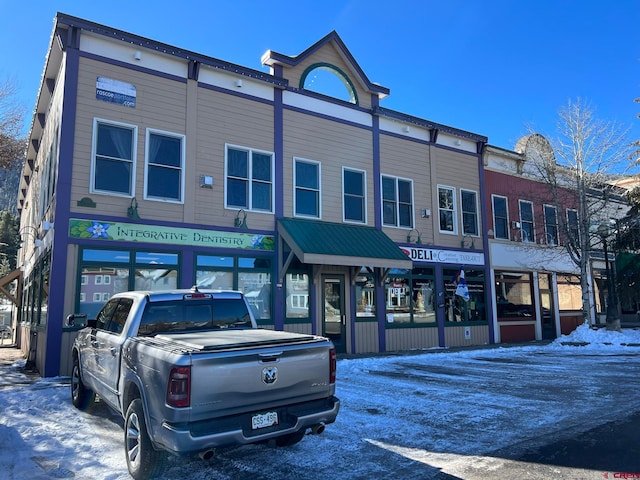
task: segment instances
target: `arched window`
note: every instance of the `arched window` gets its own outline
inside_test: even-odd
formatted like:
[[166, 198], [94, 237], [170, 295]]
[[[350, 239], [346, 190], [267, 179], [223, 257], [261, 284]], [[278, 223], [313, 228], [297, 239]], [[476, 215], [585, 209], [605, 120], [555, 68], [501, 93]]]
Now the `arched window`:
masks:
[[300, 88], [343, 100], [358, 105], [358, 97], [354, 85], [341, 69], [327, 63], [317, 63], [308, 67], [303, 74], [300, 81]]

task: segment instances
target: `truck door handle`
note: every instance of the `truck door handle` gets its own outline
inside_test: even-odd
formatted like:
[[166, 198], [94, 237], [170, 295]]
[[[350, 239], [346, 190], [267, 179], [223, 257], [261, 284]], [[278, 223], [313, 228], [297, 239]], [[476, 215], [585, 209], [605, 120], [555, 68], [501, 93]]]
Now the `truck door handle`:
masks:
[[346, 315], [342, 315], [342, 325], [345, 326], [346, 326]]
[[110, 347], [110, 349], [109, 350], [112, 356], [116, 356], [117, 351], [115, 347]]
[[98, 348], [99, 346], [99, 342], [95, 340], [94, 340], [90, 342], [92, 347], [94, 348]]

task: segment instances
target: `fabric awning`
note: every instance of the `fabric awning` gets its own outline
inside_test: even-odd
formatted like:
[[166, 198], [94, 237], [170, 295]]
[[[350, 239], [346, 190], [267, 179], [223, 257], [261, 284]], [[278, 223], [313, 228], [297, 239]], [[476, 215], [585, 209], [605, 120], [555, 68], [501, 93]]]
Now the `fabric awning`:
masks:
[[301, 262], [308, 264], [337, 265], [358, 267], [367, 266], [372, 267], [408, 269], [412, 269], [412, 260], [382, 231], [372, 227], [361, 226], [291, 218], [281, 218], [278, 224], [278, 232]]

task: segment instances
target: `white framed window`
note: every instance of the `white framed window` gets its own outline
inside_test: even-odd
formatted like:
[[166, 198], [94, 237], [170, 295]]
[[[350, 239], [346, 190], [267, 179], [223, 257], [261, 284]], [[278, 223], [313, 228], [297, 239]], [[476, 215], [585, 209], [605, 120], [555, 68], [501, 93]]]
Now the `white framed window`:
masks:
[[519, 200], [519, 201], [521, 240], [527, 243], [536, 243], [535, 232], [533, 203], [525, 200]]
[[110, 285], [111, 283], [111, 275], [104, 275], [103, 278], [103, 283], [106, 285]]
[[97, 285], [102, 285], [103, 281], [103, 276], [101, 275], [96, 275], [95, 277], [94, 284]]
[[499, 239], [510, 239], [509, 228], [509, 219], [507, 197], [496, 195], [492, 195], [492, 199], [494, 231], [494, 238]]
[[86, 302], [86, 293], [82, 292], [81, 294], [80, 292], [80, 296], [79, 300], [81, 303]]
[[382, 185], [382, 193], [383, 209], [382, 207], [383, 223], [386, 226], [390, 226], [408, 228], [413, 228], [414, 223], [413, 212], [413, 180], [396, 177], [383, 175], [381, 179]]
[[102, 301], [105, 302], [108, 300], [109, 300], [110, 295], [108, 294], [110, 293], [103, 293], [102, 296]]
[[348, 222], [367, 223], [366, 212], [366, 172], [364, 171], [343, 167], [343, 221]]
[[546, 244], [550, 246], [555, 246], [559, 245], [559, 235], [557, 215], [557, 210], [555, 206], [548, 205], [544, 205], [544, 214], [545, 228]]
[[320, 163], [316, 161], [293, 157], [294, 193], [294, 215], [306, 217], [321, 218], [321, 167]]
[[460, 191], [461, 201], [462, 221], [463, 235], [479, 236], [479, 227], [478, 222], [479, 218], [478, 213], [478, 203], [477, 199], [478, 197], [477, 192], [469, 190], [461, 189]]
[[81, 285], [87, 285], [88, 283], [88, 276], [86, 275], [82, 275], [81, 278]]
[[102, 294], [98, 292], [94, 292], [96, 293], [93, 293], [93, 302], [101, 302], [102, 300]]
[[439, 229], [440, 233], [456, 234], [457, 230], [456, 197], [455, 188], [447, 186], [438, 185], [438, 203], [439, 225]]
[[232, 145], [225, 145], [225, 208], [234, 209], [243, 209], [262, 212], [273, 213], [274, 197], [274, 189], [273, 185], [274, 171], [273, 153]]
[[578, 220], [578, 214], [577, 210], [573, 209], [567, 209], [566, 213], [567, 215], [567, 233], [569, 236], [569, 241], [575, 245], [579, 245], [580, 238], [580, 234]]
[[110, 194], [131, 197], [135, 196], [135, 170], [137, 126], [94, 118], [93, 123], [92, 151], [90, 181], [90, 192]]
[[158, 200], [182, 203], [184, 199], [184, 181], [185, 135], [150, 129], [146, 129], [145, 174], [145, 186], [144, 199]]

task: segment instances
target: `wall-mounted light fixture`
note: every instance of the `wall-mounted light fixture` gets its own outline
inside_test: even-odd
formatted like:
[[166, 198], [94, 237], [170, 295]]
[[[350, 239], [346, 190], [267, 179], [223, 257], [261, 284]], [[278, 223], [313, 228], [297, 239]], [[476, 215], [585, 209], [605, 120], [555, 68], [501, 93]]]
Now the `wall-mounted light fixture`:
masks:
[[213, 177], [209, 175], [200, 175], [200, 187], [203, 188], [213, 188]]
[[413, 232], [415, 232], [417, 236], [416, 240], [415, 241], [416, 244], [422, 244], [421, 238], [421, 234], [418, 230], [414, 229], [413, 229], [408, 233], [407, 238], [407, 243], [411, 243], [411, 237]]
[[137, 201], [135, 197], [133, 197], [131, 201], [130, 205], [127, 209], [127, 217], [131, 218], [132, 219], [140, 219], [138, 212], [138, 205]]
[[466, 248], [475, 249], [474, 238], [469, 235], [465, 235], [461, 241], [461, 248]]
[[25, 234], [33, 237], [33, 243], [35, 248], [41, 247], [45, 244], [39, 237], [39, 232], [37, 228], [29, 225], [22, 228], [19, 232], [20, 237]]
[[240, 88], [243, 86], [243, 82], [242, 79], [237, 79], [235, 82], [235, 86], [239, 88]]
[[456, 139], [454, 143], [455, 143], [456, 146], [460, 146], [462, 142], [460, 141], [462, 140]]
[[431, 210], [426, 208], [422, 208], [424, 209], [421, 209], [421, 214], [422, 218], [429, 218], [431, 215]]
[[134, 59], [138, 61], [140, 61], [142, 57], [140, 51], [135, 51], [134, 54]]
[[234, 225], [236, 228], [240, 228], [247, 229], [246, 216], [246, 212], [242, 209], [240, 209], [237, 213], [237, 214], [234, 220]]
[[403, 128], [403, 130], [405, 133], [409, 133], [410, 131], [410, 127], [407, 125], [406, 124]]

